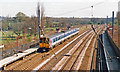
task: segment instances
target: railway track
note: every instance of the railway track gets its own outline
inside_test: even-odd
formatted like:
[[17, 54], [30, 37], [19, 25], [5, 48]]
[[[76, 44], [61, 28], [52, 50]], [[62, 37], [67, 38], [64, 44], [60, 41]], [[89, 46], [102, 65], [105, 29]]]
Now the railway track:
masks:
[[[70, 50], [70, 52], [72, 52], [72, 53], [70, 53], [70, 56], [69, 57], [65, 57], [61, 61], [59, 61], [59, 63], [52, 70], [72, 70], [73, 69], [74, 70], [75, 69], [76, 70], [75, 68], [77, 68], [79, 66], [76, 64], [76, 61], [77, 63], [80, 63], [77, 61], [78, 58], [79, 60], [83, 60], [81, 59], [83, 56], [81, 56], [85, 54], [79, 55], [84, 52], [82, 52], [84, 50], [85, 47], [88, 47], [86, 46], [89, 41], [89, 40], [92, 35], [92, 34], [89, 34], [88, 36], [86, 36], [83, 38], [84, 41], [82, 43], [80, 43], [82, 41], [78, 42], [78, 44], [76, 44], [76, 46], [74, 47], [73, 50]], [[78, 57], [80, 56], [81, 58]], [[74, 49], [74, 48], [76, 48]], [[65, 58], [65, 60], [64, 59]], [[65, 61], [65, 60], [67, 60]], [[61, 62], [63, 62], [61, 63]], [[61, 64], [63, 64], [61, 65]], [[75, 67], [73, 68], [73, 67]], [[88, 41], [88, 42], [87, 41]]]
[[[89, 44], [88, 49], [86, 50], [86, 53], [83, 59], [82, 64], [81, 64], [80, 70], [91, 70], [92, 71], [92, 70], [96, 70], [94, 68], [96, 63], [96, 60], [95, 59], [96, 59], [96, 48], [97, 48], [97, 35], [94, 36], [90, 44]], [[101, 30], [98, 31], [99, 34], [101, 34], [103, 31], [102, 29], [104, 29], [103, 27]], [[91, 69], [91, 65], [93, 69]], [[93, 58], [93, 57], [95, 57]], [[93, 60], [94, 59], [94, 60]]]
[[[74, 70], [74, 66], [76, 65], [74, 62], [74, 61], [78, 62], [77, 59], [79, 59], [78, 55], [80, 50], [84, 50], [80, 48], [83, 47], [81, 48], [85, 48], [87, 45], [88, 42], [89, 44], [89, 39], [91, 39], [91, 37], [92, 37], [94, 33], [91, 31], [87, 31], [89, 32], [84, 33], [81, 35], [80, 33], [77, 35], [71, 38], [62, 44], [57, 46], [57, 47], [52, 50], [54, 51], [51, 50], [47, 53], [36, 53], [31, 55], [20, 61], [19, 61], [7, 66], [6, 69], [7, 70], [55, 70], [55, 66], [64, 58], [62, 57], [66, 57], [66, 60], [68, 60], [68, 63], [64, 64], [64, 67], [61, 68], [57, 67], [61, 70], [66, 70], [67, 68], [70, 69]], [[73, 65], [74, 64], [73, 68], [69, 68], [65, 66], [69, 66], [69, 65], [71, 62], [71, 60]], [[81, 44], [77, 45], [78, 41]], [[56, 53], [56, 55], [54, 55], [53, 51]], [[49, 61], [45, 63], [46, 60], [47, 60]], [[75, 40], [73, 41], [71, 43], [71, 40]], [[74, 49], [75, 45], [77, 47]], [[72, 60], [73, 58], [75, 60], [73, 61]], [[76, 40], [73, 39], [77, 38], [76, 39]], [[64, 49], [61, 48], [64, 47]], [[72, 48], [73, 50], [71, 50]], [[41, 68], [40, 66], [41, 64]], [[68, 43], [70, 44], [67, 44]], [[51, 57], [52, 56], [54, 57]]]
[[[56, 56], [57, 58], [57, 59], [54, 57], [49, 58], [49, 59], [42, 63], [37, 67], [33, 70], [39, 70], [37, 69], [42, 70], [70, 70], [71, 69], [76, 70], [76, 66], [79, 66], [77, 64], [80, 62], [82, 62], [77, 60], [77, 57], [78, 59], [83, 60], [81, 59], [80, 59], [81, 58], [84, 57], [85, 52], [91, 41], [92, 39], [95, 35], [92, 35], [95, 33], [91, 32], [83, 36], [76, 40], [81, 43], [79, 44], [80, 45], [75, 44], [78, 42], [74, 42], [73, 44], [70, 45], [73, 45], [66, 48], [66, 49], [59, 53], [58, 52]], [[82, 50], [80, 47], [79, 49], [81, 49], [81, 50], [79, 53], [78, 47], [81, 46], [82, 46]], [[73, 65], [68, 65], [71, 64], [72, 64], [71, 61], [73, 61], [73, 64]], [[66, 67], [66, 66], [70, 66], [71, 67]], [[84, 44], [81, 44], [83, 43], [84, 41]], [[73, 60], [74, 57], [74, 62]], [[87, 44], [88, 42], [89, 44]], [[84, 47], [84, 51], [83, 49]], [[78, 55], [76, 55], [77, 53]], [[80, 58], [79, 58], [79, 57], [80, 55]], [[65, 61], [66, 59], [66, 63]], [[77, 69], [79, 69], [78, 67]]]
[[[74, 50], [76, 51], [78, 49], [75, 47], [79, 47], [77, 45], [79, 44], [75, 44], [79, 42], [81, 43], [81, 44], [85, 41], [81, 39], [84, 39], [89, 36], [91, 32], [86, 34], [80, 36], [76, 41], [72, 43], [63, 50], [61, 52], [57, 53], [56, 54], [57, 60], [55, 57], [51, 58], [51, 60], [50, 61], [46, 61], [46, 65], [45, 63], [41, 64], [39, 68], [41, 68], [38, 70], [50, 70], [64, 57], [69, 58], [70, 54], [74, 52], [73, 50]], [[66, 55], [66, 53], [67, 53], [67, 54]], [[64, 60], [63, 59], [63, 61], [64, 61]], [[75, 49], [76, 49], [76, 50], [75, 50]]]
[[[98, 48], [97, 50], [98, 42], [98, 40], [96, 39], [94, 39], [93, 48], [95, 49], [92, 49], [93, 53], [92, 54], [91, 63], [91, 67], [89, 67], [90, 72], [94, 71], [95, 69], [96, 71], [96, 64], [97, 52]], [[101, 35], [102, 34], [104, 30], [101, 30], [98, 35]]]
[[[22, 60], [20, 60], [7, 66], [5, 70], [31, 70], [41, 63], [55, 53], [52, 52], [52, 50], [47, 53], [36, 53], [29, 56]], [[62, 47], [64, 46], [72, 40], [77, 37], [77, 35], [73, 37], [68, 40], [62, 44], [57, 46], [57, 48], [54, 48], [53, 51], [56, 52]], [[81, 33], [77, 34], [80, 35], [80, 34]]]

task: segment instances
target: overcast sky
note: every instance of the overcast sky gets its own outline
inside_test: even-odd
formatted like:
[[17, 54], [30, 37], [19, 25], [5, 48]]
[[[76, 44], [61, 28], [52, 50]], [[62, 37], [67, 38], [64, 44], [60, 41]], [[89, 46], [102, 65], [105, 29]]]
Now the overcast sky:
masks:
[[94, 17], [104, 17], [108, 16], [111, 17], [112, 15], [112, 11], [115, 11], [115, 15], [116, 17], [116, 13], [118, 10], [118, 1], [120, 1], [120, 0], [0, 0], [0, 16], [15, 16], [18, 12], [22, 12], [26, 14], [28, 16], [32, 16], [32, 15], [36, 16], [37, 7], [37, 3], [38, 1], [41, 2], [45, 9], [45, 14], [46, 16], [55, 17], [74, 17], [72, 16], [77, 17], [91, 17], [92, 13], [91, 5], [95, 6], [93, 8], [93, 13]]

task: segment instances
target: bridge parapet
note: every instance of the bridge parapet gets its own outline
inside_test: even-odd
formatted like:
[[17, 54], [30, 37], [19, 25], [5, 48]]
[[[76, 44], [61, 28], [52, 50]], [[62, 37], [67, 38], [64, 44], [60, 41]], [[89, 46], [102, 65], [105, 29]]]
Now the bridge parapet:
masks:
[[120, 47], [120, 10], [117, 14], [118, 24], [118, 29], [117, 27], [118, 33], [118, 42], [117, 40], [119, 49]]

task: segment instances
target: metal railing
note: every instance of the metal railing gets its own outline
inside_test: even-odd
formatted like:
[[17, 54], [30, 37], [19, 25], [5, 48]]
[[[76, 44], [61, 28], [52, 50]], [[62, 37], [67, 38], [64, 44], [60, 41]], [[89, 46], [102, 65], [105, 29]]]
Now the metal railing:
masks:
[[23, 45], [17, 46], [19, 47], [12, 48], [8, 50], [1, 50], [0, 53], [0, 60], [7, 57], [11, 56], [19, 52], [19, 51], [23, 51], [28, 49], [33, 48], [37, 46], [38, 46], [39, 42], [40, 41], [34, 41]]

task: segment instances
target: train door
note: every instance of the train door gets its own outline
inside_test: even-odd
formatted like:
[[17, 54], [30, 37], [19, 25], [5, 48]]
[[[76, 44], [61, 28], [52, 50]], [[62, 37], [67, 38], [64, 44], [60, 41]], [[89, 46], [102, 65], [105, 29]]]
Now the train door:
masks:
[[44, 44], [43, 38], [40, 38], [39, 48], [43, 48], [44, 46], [44, 45], [43, 42]]

